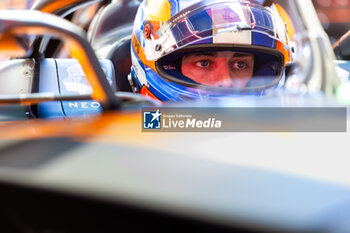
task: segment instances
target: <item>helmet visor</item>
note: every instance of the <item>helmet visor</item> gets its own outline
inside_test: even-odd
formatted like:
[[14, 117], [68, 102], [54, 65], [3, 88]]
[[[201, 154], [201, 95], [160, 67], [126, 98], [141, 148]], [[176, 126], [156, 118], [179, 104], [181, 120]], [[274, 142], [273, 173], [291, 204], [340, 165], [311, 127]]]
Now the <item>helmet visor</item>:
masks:
[[[286, 45], [286, 37], [284, 24], [280, 17], [276, 17], [275, 13], [268, 8], [246, 1], [239, 1], [205, 0], [191, 6], [176, 14], [161, 27], [157, 32], [158, 38], [153, 41], [156, 54], [155, 60], [167, 54], [190, 44], [231, 44], [266, 45], [266, 46], [276, 48], [276, 39]], [[258, 32], [261, 36], [257, 35], [254, 35], [254, 32]]]
[[276, 85], [281, 80], [283, 69], [283, 56], [278, 53], [274, 53], [270, 51], [256, 51], [256, 49], [238, 48], [217, 48], [193, 48], [166, 56], [161, 59], [157, 63], [158, 72], [165, 78], [171, 81], [187, 86], [200, 86], [226, 88], [232, 89], [238, 91], [255, 91]]

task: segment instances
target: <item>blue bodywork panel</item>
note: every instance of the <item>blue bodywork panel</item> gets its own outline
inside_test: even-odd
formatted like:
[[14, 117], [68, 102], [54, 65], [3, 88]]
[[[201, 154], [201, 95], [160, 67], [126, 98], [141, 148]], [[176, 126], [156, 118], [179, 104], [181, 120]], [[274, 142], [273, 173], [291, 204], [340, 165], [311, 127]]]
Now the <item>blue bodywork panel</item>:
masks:
[[[74, 59], [44, 59], [40, 65], [39, 90], [40, 93], [51, 93], [69, 95], [84, 95], [92, 93], [92, 89], [86, 78], [84, 73], [78, 61]], [[84, 117], [88, 115], [100, 113], [102, 109], [99, 102], [91, 100], [84, 101], [63, 101], [47, 102], [38, 104], [37, 115], [41, 118], [60, 118], [78, 116]], [[116, 91], [116, 85], [113, 64], [108, 60], [100, 60], [100, 63], [113, 90]]]

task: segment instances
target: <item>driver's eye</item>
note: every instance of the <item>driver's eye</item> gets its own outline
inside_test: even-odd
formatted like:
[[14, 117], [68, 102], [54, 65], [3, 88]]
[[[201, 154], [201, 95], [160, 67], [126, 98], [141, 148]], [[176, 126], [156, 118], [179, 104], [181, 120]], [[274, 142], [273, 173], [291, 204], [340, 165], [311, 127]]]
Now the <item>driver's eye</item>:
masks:
[[246, 62], [242, 61], [236, 61], [235, 63], [234, 61], [232, 65], [234, 69], [243, 70], [241, 69], [245, 69], [249, 66], [248, 65]]
[[210, 63], [210, 61], [208, 60], [202, 60], [198, 61], [194, 64], [199, 67], [204, 67], [202, 68], [206, 67], [209, 67]]

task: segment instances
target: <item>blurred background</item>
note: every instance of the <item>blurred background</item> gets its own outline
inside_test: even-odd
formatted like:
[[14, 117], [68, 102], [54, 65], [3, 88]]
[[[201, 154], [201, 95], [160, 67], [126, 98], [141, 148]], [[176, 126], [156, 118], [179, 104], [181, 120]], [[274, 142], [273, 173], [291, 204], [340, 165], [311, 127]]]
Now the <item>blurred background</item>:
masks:
[[342, 35], [350, 29], [350, 0], [312, 0], [313, 3], [317, 11], [318, 16], [325, 30], [329, 36], [330, 40], [332, 44], [336, 42]]
[[[319, 18], [325, 30], [329, 36], [331, 43], [333, 44], [344, 34], [350, 29], [350, 0], [312, 0], [317, 12]], [[30, 9], [33, 4], [36, 0], [0, 0], [0, 9]], [[95, 9], [90, 11], [95, 13]], [[96, 3], [94, 6], [96, 7]]]
[[0, 3], [0, 9], [29, 9], [32, 5], [35, 0], [1, 0]]

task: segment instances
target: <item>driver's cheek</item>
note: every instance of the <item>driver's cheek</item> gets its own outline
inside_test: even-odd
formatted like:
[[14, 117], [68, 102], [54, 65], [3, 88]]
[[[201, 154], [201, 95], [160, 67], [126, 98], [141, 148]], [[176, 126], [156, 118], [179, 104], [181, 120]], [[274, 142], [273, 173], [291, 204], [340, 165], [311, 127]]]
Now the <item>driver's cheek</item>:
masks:
[[200, 78], [203, 74], [203, 72], [202, 70], [197, 68], [196, 66], [189, 63], [182, 65], [182, 71], [183, 75], [197, 82], [201, 81], [200, 80]]
[[232, 82], [234, 87], [238, 88], [242, 88], [246, 87], [246, 86], [251, 78], [252, 78], [253, 73], [254, 72], [248, 69], [249, 70], [237, 70], [231, 73], [231, 78], [232, 76], [231, 82]]

